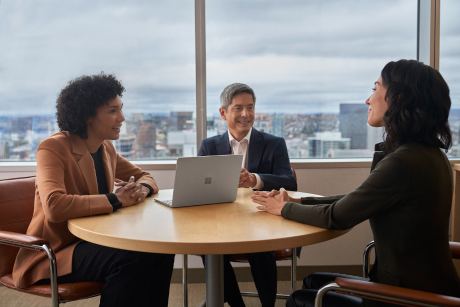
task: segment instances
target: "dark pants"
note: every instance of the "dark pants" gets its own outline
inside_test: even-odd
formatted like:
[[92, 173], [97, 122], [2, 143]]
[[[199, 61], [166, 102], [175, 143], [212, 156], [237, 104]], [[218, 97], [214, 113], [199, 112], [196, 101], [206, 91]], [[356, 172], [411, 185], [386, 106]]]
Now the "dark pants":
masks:
[[[316, 299], [317, 290], [327, 283], [334, 281], [336, 277], [340, 277], [363, 280], [368, 281], [368, 279], [360, 277], [342, 274], [326, 273], [313, 273], [304, 278], [302, 290], [295, 291], [288, 299], [286, 303], [286, 307], [314, 307], [315, 297]], [[354, 297], [333, 292], [328, 292], [323, 298], [323, 307], [363, 307], [364, 305], [361, 298]]]
[[[111, 248], [83, 241], [76, 246], [73, 254], [72, 273], [57, 278], [58, 283], [66, 283], [91, 281], [104, 283], [101, 293], [100, 306], [168, 306], [170, 282], [173, 269], [174, 255], [137, 252]], [[35, 284], [50, 284], [50, 279], [40, 281]]]
[[[251, 253], [247, 255], [255, 285], [257, 289], [261, 303], [263, 307], [271, 307], [275, 306], [277, 286], [277, 272], [275, 256], [274, 252], [261, 252], [259, 253]], [[228, 303], [231, 307], [240, 307], [245, 305], [242, 299], [235, 274], [229, 259], [229, 255], [224, 255], [224, 301]], [[204, 265], [206, 257], [202, 256]]]

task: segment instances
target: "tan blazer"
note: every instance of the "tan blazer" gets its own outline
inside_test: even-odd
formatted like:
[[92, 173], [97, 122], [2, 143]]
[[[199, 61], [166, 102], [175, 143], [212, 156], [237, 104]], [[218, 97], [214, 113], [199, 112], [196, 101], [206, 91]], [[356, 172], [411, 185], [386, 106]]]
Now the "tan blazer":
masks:
[[[72, 257], [74, 248], [80, 239], [71, 234], [67, 227], [67, 220], [74, 218], [93, 215], [111, 213], [114, 209], [104, 194], [99, 195], [94, 163], [84, 140], [76, 135], [65, 132], [58, 132], [42, 142], [38, 148], [37, 153], [36, 192], [33, 217], [27, 231], [28, 235], [36, 236], [48, 240], [56, 254], [58, 277], [72, 272]], [[155, 182], [148, 172], [143, 171], [119, 155], [110, 141], [106, 140], [102, 144], [102, 157], [109, 189], [114, 186], [114, 178], [128, 181], [130, 176], [134, 176], [137, 183], [145, 183], [151, 186], [158, 193], [158, 188]], [[33, 250], [21, 249], [17, 256], [13, 271], [13, 282], [18, 287], [26, 287], [42, 279], [50, 277], [49, 262], [44, 252], [38, 252]]]

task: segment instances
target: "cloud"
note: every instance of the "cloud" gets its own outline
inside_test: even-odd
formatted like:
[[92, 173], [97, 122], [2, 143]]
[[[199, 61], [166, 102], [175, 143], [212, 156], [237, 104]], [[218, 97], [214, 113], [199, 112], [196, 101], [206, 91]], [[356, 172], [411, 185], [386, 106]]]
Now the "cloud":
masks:
[[[246, 82], [255, 89], [258, 100], [258, 111], [276, 112], [282, 103], [284, 112], [308, 112], [318, 110], [338, 110], [338, 104], [342, 101], [362, 102], [370, 93], [370, 88], [386, 62], [403, 58], [416, 58], [416, 1], [396, 0], [381, 1], [303, 0], [206, 1], [207, 90], [208, 113], [218, 110], [220, 93], [225, 86], [234, 82]], [[126, 112], [167, 112], [173, 110], [195, 110], [195, 53], [194, 2], [189, 0], [156, 1], [144, 0], [126, 2], [121, 0], [39, 1], [3, 0], [0, 5], [0, 107], [1, 113], [53, 113], [56, 96], [69, 80], [83, 74], [115, 73], [128, 90], [123, 98]], [[460, 30], [454, 13], [459, 11], [459, 3], [454, 1], [442, 1], [451, 8], [446, 11], [446, 25], [441, 24], [441, 71], [451, 87], [453, 97], [458, 97], [460, 81], [457, 76], [460, 68], [459, 53], [456, 44]]]

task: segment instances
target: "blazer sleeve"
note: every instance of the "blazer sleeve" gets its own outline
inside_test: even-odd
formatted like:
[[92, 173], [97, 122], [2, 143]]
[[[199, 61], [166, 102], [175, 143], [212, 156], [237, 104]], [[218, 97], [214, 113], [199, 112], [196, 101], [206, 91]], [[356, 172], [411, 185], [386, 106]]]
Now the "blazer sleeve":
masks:
[[148, 172], [144, 171], [130, 162], [126, 159], [117, 153], [116, 154], [116, 168], [115, 177], [124, 181], [128, 181], [131, 176], [134, 176], [136, 183], [140, 184], [143, 183], [148, 185], [153, 188], [154, 194], [158, 193], [159, 189], [155, 181], [152, 176]]
[[83, 195], [75, 193], [71, 194], [67, 192], [69, 188], [66, 184], [71, 185], [75, 192], [78, 188], [79, 184], [84, 184], [84, 182], [77, 183], [71, 178], [82, 178], [78, 168], [69, 166], [72, 162], [73, 158], [69, 150], [62, 145], [62, 143], [51, 139], [46, 139], [39, 147], [37, 151], [36, 158], [37, 163], [36, 182], [41, 203], [45, 216], [48, 221], [56, 223], [79, 217], [88, 216], [112, 212], [113, 208], [105, 195]]
[[273, 159], [273, 166], [271, 174], [261, 173], [257, 173], [263, 181], [264, 185], [263, 190], [268, 191], [274, 190], [279, 190], [280, 188], [284, 188], [291, 191], [297, 191], [297, 183], [294, 178], [291, 168], [285, 140], [279, 137], [277, 142], [272, 159]]
[[207, 146], [208, 141], [206, 140], [208, 139], [203, 139], [197, 156], [209, 156], [210, 154], [209, 150]]
[[345, 196], [329, 197], [321, 204], [319, 197], [310, 197], [302, 198], [302, 204], [291, 202], [286, 203], [282, 210], [281, 214], [284, 218], [310, 225], [328, 229], [336, 229], [343, 230], [348, 229], [360, 223], [389, 209], [396, 204], [403, 202], [411, 180], [407, 166], [401, 158], [388, 156], [387, 159], [382, 160], [366, 180], [356, 189]]

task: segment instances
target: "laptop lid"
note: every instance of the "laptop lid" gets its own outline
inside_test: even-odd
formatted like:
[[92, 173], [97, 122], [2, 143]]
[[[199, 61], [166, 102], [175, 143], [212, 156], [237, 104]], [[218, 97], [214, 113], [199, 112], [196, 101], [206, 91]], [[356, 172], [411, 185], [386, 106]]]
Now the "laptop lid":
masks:
[[243, 156], [241, 155], [218, 155], [216, 156], [182, 157], [177, 159], [172, 205], [171, 207], [180, 207], [219, 203], [232, 202], [236, 200]]

